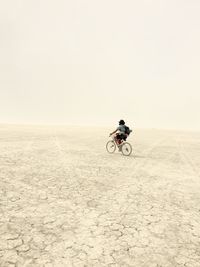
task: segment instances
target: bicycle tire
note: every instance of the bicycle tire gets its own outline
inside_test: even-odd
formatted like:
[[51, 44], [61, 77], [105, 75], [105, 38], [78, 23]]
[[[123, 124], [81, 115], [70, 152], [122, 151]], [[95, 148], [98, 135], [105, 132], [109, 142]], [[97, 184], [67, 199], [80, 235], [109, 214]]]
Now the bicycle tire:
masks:
[[121, 147], [121, 151], [124, 156], [129, 156], [132, 152], [132, 147], [130, 143], [126, 142], [124, 142]]
[[111, 154], [115, 152], [116, 148], [116, 146], [115, 142], [110, 140], [110, 141], [107, 142], [106, 147], [107, 152]]

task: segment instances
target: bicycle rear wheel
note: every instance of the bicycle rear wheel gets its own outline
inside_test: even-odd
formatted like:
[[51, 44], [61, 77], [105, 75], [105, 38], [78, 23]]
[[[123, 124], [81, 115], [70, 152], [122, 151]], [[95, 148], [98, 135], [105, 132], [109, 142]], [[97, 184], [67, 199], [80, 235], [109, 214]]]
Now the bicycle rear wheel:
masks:
[[132, 153], [132, 147], [130, 143], [126, 142], [124, 142], [121, 147], [121, 151], [123, 155], [128, 156]]
[[116, 149], [116, 145], [114, 141], [108, 141], [106, 145], [106, 149], [108, 153], [114, 153]]

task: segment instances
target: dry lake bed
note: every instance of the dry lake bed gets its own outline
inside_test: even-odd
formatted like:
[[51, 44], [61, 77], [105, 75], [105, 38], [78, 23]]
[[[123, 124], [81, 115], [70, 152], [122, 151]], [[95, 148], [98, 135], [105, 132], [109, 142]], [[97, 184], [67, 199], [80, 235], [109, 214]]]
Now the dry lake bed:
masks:
[[109, 133], [114, 129], [81, 127], [0, 125], [0, 267], [7, 267], [70, 266], [79, 267], [85, 266], [104, 267], [126, 266], [137, 267], [200, 267], [200, 133], [157, 130], [135, 129], [129, 140], [133, 147], [133, 154], [128, 157], [121, 155], [118, 151], [113, 154], [107, 154], [105, 147]]

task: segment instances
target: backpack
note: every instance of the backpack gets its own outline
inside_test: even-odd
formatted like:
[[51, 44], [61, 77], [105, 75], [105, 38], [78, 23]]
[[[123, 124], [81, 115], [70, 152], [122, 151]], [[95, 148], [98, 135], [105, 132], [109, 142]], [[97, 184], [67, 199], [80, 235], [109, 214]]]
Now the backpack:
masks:
[[125, 134], [129, 135], [131, 132], [130, 128], [129, 127], [125, 125]]

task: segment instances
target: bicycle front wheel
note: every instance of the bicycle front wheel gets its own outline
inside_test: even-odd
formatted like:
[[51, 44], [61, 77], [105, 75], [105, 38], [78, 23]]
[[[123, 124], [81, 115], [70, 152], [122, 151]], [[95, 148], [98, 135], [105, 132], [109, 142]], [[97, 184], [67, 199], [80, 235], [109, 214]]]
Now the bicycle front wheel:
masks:
[[121, 150], [122, 154], [126, 156], [129, 156], [132, 152], [132, 147], [130, 143], [126, 142], [125, 141], [122, 145]]
[[108, 153], [114, 153], [116, 149], [116, 145], [114, 141], [108, 141], [106, 145], [106, 149]]

